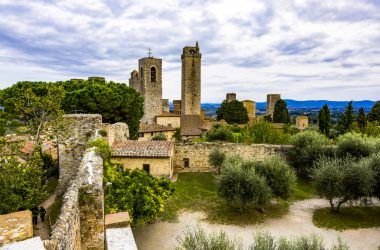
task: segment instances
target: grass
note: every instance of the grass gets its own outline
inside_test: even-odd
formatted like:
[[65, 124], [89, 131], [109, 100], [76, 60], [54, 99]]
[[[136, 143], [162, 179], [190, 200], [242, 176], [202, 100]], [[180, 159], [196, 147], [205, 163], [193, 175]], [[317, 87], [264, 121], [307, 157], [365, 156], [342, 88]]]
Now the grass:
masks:
[[313, 186], [310, 180], [298, 179], [297, 178], [297, 183], [294, 192], [294, 196], [292, 197], [292, 201], [298, 201], [308, 199], [316, 198], [316, 194], [315, 194]]
[[368, 228], [375, 227], [380, 227], [380, 207], [372, 206], [370, 207], [344, 207], [340, 208], [340, 213], [332, 212], [330, 208], [323, 208], [315, 210], [313, 216], [313, 222], [316, 226], [324, 228], [339, 230], [340, 231], [350, 229]]
[[288, 212], [289, 204], [283, 200], [270, 205], [265, 208], [265, 214], [261, 213], [254, 207], [249, 208], [246, 212], [241, 213], [232, 208], [222, 199], [217, 195], [217, 191], [215, 183], [215, 174], [209, 173], [183, 173], [179, 175], [177, 183], [175, 183], [176, 191], [173, 197], [168, 199], [165, 205], [165, 210], [160, 216], [160, 220], [171, 221], [175, 221], [178, 215], [181, 210], [201, 211], [205, 212], [208, 221], [216, 223], [243, 225], [255, 224], [260, 223], [269, 218], [276, 218], [280, 217]]

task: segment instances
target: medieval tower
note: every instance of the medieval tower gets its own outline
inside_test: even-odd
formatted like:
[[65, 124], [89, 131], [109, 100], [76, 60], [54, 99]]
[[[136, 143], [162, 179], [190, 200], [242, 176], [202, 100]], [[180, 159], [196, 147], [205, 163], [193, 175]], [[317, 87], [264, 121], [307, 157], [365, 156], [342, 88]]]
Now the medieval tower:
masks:
[[266, 111], [266, 115], [271, 115], [273, 117], [274, 110], [275, 104], [277, 101], [281, 99], [281, 95], [279, 94], [267, 94], [267, 98]]
[[201, 115], [201, 104], [200, 106], [201, 98], [201, 54], [199, 50], [198, 42], [196, 42], [196, 47], [187, 46], [183, 48], [183, 53], [181, 57], [182, 63], [182, 90], [181, 115]]
[[152, 58], [149, 52], [149, 56], [138, 60], [139, 69], [138, 73], [136, 70], [132, 71], [131, 76], [129, 80], [129, 86], [140, 92], [144, 99], [144, 115], [140, 122], [144, 123], [153, 124], [155, 123], [155, 117], [162, 114], [162, 59]]

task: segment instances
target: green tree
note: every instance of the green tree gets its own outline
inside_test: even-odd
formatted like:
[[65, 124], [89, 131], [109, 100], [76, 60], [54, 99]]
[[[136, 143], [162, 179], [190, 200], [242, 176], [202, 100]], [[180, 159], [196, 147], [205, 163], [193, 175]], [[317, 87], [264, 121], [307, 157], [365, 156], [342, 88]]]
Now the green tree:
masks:
[[0, 136], [4, 136], [6, 134], [8, 121], [6, 119], [2, 118], [0, 118]]
[[363, 134], [365, 132], [367, 125], [367, 118], [365, 112], [363, 108], [360, 108], [359, 111], [358, 116], [356, 120], [358, 124], [360, 130]]
[[243, 168], [243, 160], [232, 156], [232, 160], [227, 158], [222, 167], [223, 169], [222, 173], [217, 178], [217, 187], [219, 195], [228, 202], [228, 204], [240, 211], [245, 211], [248, 207], [250, 205], [254, 204], [259, 206], [262, 211], [265, 205], [270, 202], [271, 194], [271, 188], [266, 184], [266, 179], [256, 173], [254, 168]]
[[182, 141], [181, 128], [176, 128], [174, 134], [173, 133], [173, 138], [174, 138], [176, 142], [178, 142]]
[[234, 138], [232, 130], [225, 126], [214, 126], [208, 133], [207, 131], [206, 137], [207, 141], [211, 142], [214, 141], [219, 141], [234, 142]]
[[313, 175], [313, 181], [317, 194], [329, 201], [332, 211], [339, 212], [340, 206], [345, 203], [360, 200], [365, 200], [372, 195], [374, 183], [374, 175], [370, 166], [369, 160], [367, 159], [357, 162], [350, 158], [341, 159], [331, 158], [332, 159], [322, 158], [316, 164]]
[[318, 121], [319, 131], [323, 134], [327, 136], [329, 136], [330, 132], [330, 128], [331, 124], [330, 125], [331, 120], [331, 116], [328, 105], [326, 103], [319, 112], [318, 117]]
[[167, 140], [167, 138], [164, 134], [160, 133], [162, 134], [158, 134], [152, 137], [151, 140]]
[[14, 142], [8, 142], [3, 139], [0, 139], [0, 201], [1, 199], [0, 208], [0, 214], [5, 214], [18, 211], [24, 209], [30, 209], [35, 206], [38, 206], [47, 196], [46, 186], [43, 180], [44, 173], [43, 168], [43, 162], [38, 151], [26, 162], [20, 162], [17, 157], [19, 145]]
[[223, 101], [221, 105], [218, 109], [216, 113], [217, 113], [217, 120], [225, 120], [227, 123], [232, 124], [244, 124], [248, 122], [249, 121], [247, 109], [244, 106], [242, 102], [235, 100], [228, 102], [227, 101]]
[[296, 134], [294, 137], [293, 135], [292, 141], [293, 147], [290, 152], [292, 160], [293, 165], [297, 172], [300, 177], [306, 178], [310, 178], [310, 174], [312, 173], [313, 165], [319, 158], [327, 154], [332, 154], [328, 146], [328, 142], [327, 138], [323, 135], [315, 131], [307, 131]]
[[291, 136], [281, 130], [275, 128], [273, 124], [269, 122], [262, 121], [258, 122], [257, 122], [253, 125], [248, 126], [243, 129], [242, 130], [241, 135], [242, 133], [242, 140], [246, 143], [257, 143], [280, 144], [288, 144], [291, 138]]
[[380, 122], [380, 101], [377, 101], [371, 109], [368, 115], [368, 121], [373, 122], [378, 121], [376, 122]]
[[374, 186], [373, 195], [379, 199], [380, 199], [380, 153], [378, 153], [370, 156], [369, 161], [371, 163], [369, 163], [372, 169], [374, 176]]
[[209, 157], [209, 161], [210, 165], [212, 165], [217, 171], [220, 175], [221, 169], [221, 167], [224, 161], [226, 156], [225, 155], [219, 148], [215, 148], [210, 152]]
[[273, 122], [276, 123], [290, 123], [290, 117], [289, 112], [287, 108], [287, 105], [285, 101], [281, 99], [280, 99], [275, 103], [273, 117]]
[[351, 157], [357, 159], [368, 156], [375, 151], [373, 140], [373, 138], [364, 136], [360, 135], [362, 134], [352, 133], [347, 133], [338, 137], [336, 153], [338, 157], [344, 158], [347, 157]]
[[347, 104], [346, 109], [344, 113], [340, 115], [338, 123], [338, 129], [341, 134], [343, 134], [351, 130], [352, 129], [352, 125], [354, 121], [354, 114], [353, 101], [350, 101], [348, 105]]
[[271, 189], [274, 196], [278, 198], [286, 199], [290, 198], [293, 194], [296, 183], [297, 178], [294, 170], [288, 165], [284, 159], [278, 156], [274, 156], [266, 159], [262, 162], [255, 163], [255, 169], [256, 173], [264, 177], [265, 177], [267, 183]]

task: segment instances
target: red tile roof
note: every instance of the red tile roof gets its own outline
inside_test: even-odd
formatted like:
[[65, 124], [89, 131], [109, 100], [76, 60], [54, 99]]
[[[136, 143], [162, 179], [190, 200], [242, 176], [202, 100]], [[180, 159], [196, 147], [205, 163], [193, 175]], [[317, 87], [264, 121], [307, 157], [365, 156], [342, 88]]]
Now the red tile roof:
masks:
[[117, 141], [113, 143], [112, 147], [112, 156], [119, 157], [169, 157], [173, 156], [174, 142], [172, 141], [145, 141], [127, 140], [122, 141]]

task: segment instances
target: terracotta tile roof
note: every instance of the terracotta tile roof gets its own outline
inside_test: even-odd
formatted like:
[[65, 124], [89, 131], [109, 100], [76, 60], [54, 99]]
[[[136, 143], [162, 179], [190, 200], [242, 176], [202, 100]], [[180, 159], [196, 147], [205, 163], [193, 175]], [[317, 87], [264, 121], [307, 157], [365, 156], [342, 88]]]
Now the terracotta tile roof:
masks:
[[198, 115], [182, 115], [181, 118], [181, 134], [184, 136], [197, 136], [201, 135], [202, 131], [201, 129], [202, 127], [203, 122], [200, 116]]
[[127, 157], [170, 157], [173, 155], [174, 141], [145, 141], [127, 140], [122, 141], [117, 141], [113, 143], [112, 147], [112, 156]]
[[160, 115], [156, 116], [157, 117], [180, 117], [180, 115], [168, 112], [164, 112]]
[[138, 132], [141, 133], [158, 132], [171, 131], [175, 131], [175, 128], [156, 124], [150, 124], [140, 123], [139, 130]]

